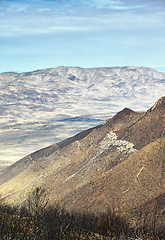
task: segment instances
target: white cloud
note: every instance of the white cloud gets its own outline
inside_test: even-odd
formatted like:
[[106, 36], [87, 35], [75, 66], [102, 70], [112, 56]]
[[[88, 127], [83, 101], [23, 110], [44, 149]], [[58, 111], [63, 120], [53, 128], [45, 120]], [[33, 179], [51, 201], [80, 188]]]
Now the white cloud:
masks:
[[[77, 13], [78, 9], [71, 5], [67, 7], [67, 11], [62, 10], [62, 6], [58, 7], [61, 9], [45, 7], [44, 3], [42, 9], [40, 3], [40, 8], [34, 9], [35, 8], [29, 9], [24, 5], [28, 4], [26, 2], [21, 4], [16, 3], [17, 7], [17, 14], [14, 9], [11, 12], [11, 8], [7, 10], [1, 11], [0, 16], [0, 36], [6, 36], [41, 35], [52, 34], [62, 32], [89, 32], [96, 31], [94, 32], [114, 31], [114, 30], [118, 31], [123, 30], [128, 31], [132, 29], [137, 31], [147, 29], [153, 29], [151, 30], [164, 28], [164, 16], [165, 14], [162, 10], [157, 13], [136, 11], [118, 11], [110, 9], [102, 9], [98, 10], [93, 8], [89, 8], [88, 11], [82, 10], [82, 13], [79, 14]], [[120, 1], [110, 1], [106, 0], [102, 1], [96, 0], [90, 0], [89, 2], [101, 7], [106, 6], [106, 4], [117, 7], [118, 6], [125, 8]]]
[[[12, 53], [13, 59], [19, 50], [26, 55], [30, 52], [37, 55], [36, 49], [45, 49], [45, 53], [50, 58], [44, 61], [48, 62], [51, 57], [48, 53], [53, 55], [52, 59], [58, 51], [58, 61], [61, 56], [61, 65], [64, 64], [68, 50], [69, 66], [71, 61], [75, 62], [81, 58], [83, 54], [86, 55], [90, 53], [89, 59], [94, 62], [97, 57], [95, 53], [99, 53], [98, 58], [106, 59], [108, 62], [110, 58], [109, 55], [113, 53], [112, 59], [120, 59], [124, 62], [128, 55], [126, 49], [131, 49], [130, 56], [135, 56], [136, 47], [139, 46], [137, 55], [140, 49], [149, 49], [157, 49], [157, 42], [160, 46], [165, 38], [165, 11], [159, 4], [148, 0], [144, 1], [140, 0], [87, 0], [58, 0], [54, 1], [48, 0], [36, 0], [14, 1], [4, 1], [0, 0], [0, 42], [1, 46], [5, 45], [3, 58], [1, 52], [2, 64], [7, 53]], [[75, 61], [72, 52], [75, 52]], [[17, 49], [17, 51], [13, 50], [9, 51], [8, 49]], [[6, 57], [6, 62], [10, 60]], [[27, 44], [29, 48], [27, 53]], [[52, 48], [55, 53], [52, 54]], [[80, 48], [82, 51], [78, 53]], [[54, 43], [56, 40], [56, 46]], [[118, 49], [115, 49], [116, 45]], [[163, 55], [163, 51], [160, 53]], [[7, 48], [7, 43], [9, 44]], [[72, 58], [70, 57], [72, 53]]]

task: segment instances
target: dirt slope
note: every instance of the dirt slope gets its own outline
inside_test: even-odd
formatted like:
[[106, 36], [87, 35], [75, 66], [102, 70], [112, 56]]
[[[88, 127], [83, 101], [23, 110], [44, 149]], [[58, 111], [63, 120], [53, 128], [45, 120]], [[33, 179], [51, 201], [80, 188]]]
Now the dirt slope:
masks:
[[120, 207], [121, 208], [127, 210], [135, 208], [165, 192], [165, 174], [164, 170], [165, 152], [165, 138], [161, 138], [156, 141], [148, 145], [142, 149], [135, 153], [129, 157], [123, 162], [119, 164], [105, 173], [100, 177], [90, 182], [81, 188], [76, 191], [72, 192], [66, 197], [62, 201], [62, 205], [65, 204], [69, 208], [75, 208], [83, 210], [87, 209], [94, 211], [102, 211], [102, 210], [112, 206], [116, 208]]
[[106, 209], [108, 205], [120, 206], [127, 211], [155, 198], [164, 192], [165, 188], [164, 184], [165, 138], [165, 96], [157, 101], [155, 105], [146, 112], [142, 113], [135, 112], [127, 108], [116, 114], [113, 118], [109, 119], [102, 125], [89, 129], [61, 142], [40, 150], [27, 156], [13, 165], [0, 172], [0, 191], [3, 201], [14, 204], [21, 204], [25, 201], [32, 190], [39, 186], [46, 188], [50, 199], [50, 203], [58, 202], [69, 209], [73, 208], [100, 211]]

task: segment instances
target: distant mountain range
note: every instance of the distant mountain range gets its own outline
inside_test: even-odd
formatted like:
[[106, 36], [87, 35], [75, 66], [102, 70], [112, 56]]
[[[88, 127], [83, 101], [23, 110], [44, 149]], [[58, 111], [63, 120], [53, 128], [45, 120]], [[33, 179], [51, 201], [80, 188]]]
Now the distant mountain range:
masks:
[[69, 210], [91, 211], [98, 212], [106, 210], [109, 206], [115, 208], [119, 208], [125, 212], [130, 213], [141, 207], [151, 203], [157, 199], [162, 199], [159, 208], [161, 214], [165, 214], [165, 202], [162, 200], [165, 193], [165, 97], [161, 97], [154, 106], [144, 112], [139, 113], [127, 108], [119, 112], [113, 117], [109, 119], [103, 124], [97, 126], [86, 130], [72, 137], [33, 153], [29, 155], [0, 172], [0, 191], [1, 197], [5, 202], [15, 204], [23, 204], [31, 191], [40, 186], [46, 189], [51, 204], [57, 203]]
[[126, 106], [136, 111], [145, 111], [159, 98], [164, 95], [165, 89], [165, 73], [149, 68], [141, 67], [123, 67], [101, 68], [57, 67], [59, 68], [40, 70], [24, 73], [16, 73], [12, 72], [0, 74], [0, 143], [1, 147], [0, 156], [0, 167], [4, 167], [14, 162], [24, 156], [36, 150], [62, 140], [79, 132], [88, 128], [101, 124], [108, 118], [113, 116]]

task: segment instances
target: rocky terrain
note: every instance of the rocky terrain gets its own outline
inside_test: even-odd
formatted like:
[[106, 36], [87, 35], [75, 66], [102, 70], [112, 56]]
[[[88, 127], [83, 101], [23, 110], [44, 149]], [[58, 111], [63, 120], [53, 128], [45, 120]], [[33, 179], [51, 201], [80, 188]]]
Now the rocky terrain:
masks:
[[108, 118], [113, 116], [126, 106], [136, 111], [145, 111], [159, 98], [165, 93], [165, 73], [149, 68], [141, 67], [123, 67], [101, 68], [90, 68], [86, 69], [77, 67], [59, 67], [57, 68], [40, 70], [24, 73], [16, 73], [12, 72], [0, 74], [0, 139], [1, 150], [0, 155], [0, 166], [1, 168], [9, 165], [24, 156], [36, 150], [62, 140], [88, 128], [101, 124]]
[[[0, 192], [3, 201], [12, 204], [23, 204], [26, 200], [30, 192], [36, 188], [41, 186], [46, 189], [51, 204], [57, 203], [63, 206], [67, 209], [85, 211], [92, 211], [97, 212], [106, 210], [108, 206], [115, 208], [119, 207], [126, 212], [130, 212], [162, 197], [165, 192], [165, 127], [165, 97], [161, 97], [149, 110], [140, 113], [126, 108], [119, 112], [113, 117], [107, 120], [105, 123], [84, 131], [74, 136], [63, 141], [40, 150], [29, 155], [0, 172]], [[164, 203], [161, 202], [161, 213], [164, 214]]]

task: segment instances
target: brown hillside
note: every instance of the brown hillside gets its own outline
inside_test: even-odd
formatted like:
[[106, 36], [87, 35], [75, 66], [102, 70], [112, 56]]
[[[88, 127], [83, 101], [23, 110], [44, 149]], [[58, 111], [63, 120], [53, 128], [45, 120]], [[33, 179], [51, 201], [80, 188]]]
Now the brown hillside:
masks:
[[80, 133], [59, 143], [55, 144], [31, 154], [9, 167], [0, 172], [0, 194], [5, 202], [15, 204], [22, 204], [27, 198], [30, 192], [39, 186], [46, 188], [50, 199], [50, 203], [58, 202], [70, 209], [72, 208], [102, 211], [112, 204], [116, 207], [119, 205], [126, 210], [138, 207], [142, 204], [155, 198], [164, 192], [164, 162], [165, 156], [164, 147], [165, 105], [165, 97], [163, 97], [150, 109], [144, 113], [138, 113], [126, 108], [110, 119], [104, 124]]
[[150, 143], [161, 137], [165, 136], [165, 97], [163, 97], [157, 101], [153, 107], [148, 110], [148, 111], [140, 115], [139, 114], [139, 118], [136, 118], [135, 121], [124, 127], [122, 129], [116, 130], [116, 133], [120, 139], [121, 139], [134, 143], [136, 148], [140, 149]]
[[154, 216], [156, 213], [156, 219], [161, 225], [164, 221], [164, 225], [165, 228], [165, 224], [164, 219], [165, 221], [165, 192], [162, 194], [161, 194], [155, 198], [152, 199], [146, 202], [132, 212], [132, 213], [135, 217], [136, 215], [138, 220], [145, 219], [146, 222], [146, 219], [148, 223], [152, 223], [153, 220], [155, 216]]
[[75, 208], [80, 210], [84, 210], [101, 211], [106, 208], [110, 206], [123, 208], [126, 210], [132, 209], [142, 205], [146, 202], [155, 198], [161, 194], [165, 193], [165, 178], [164, 174], [165, 146], [165, 138], [161, 138], [155, 142], [148, 145], [144, 148], [135, 153], [129, 157], [123, 162], [119, 164], [104, 174], [100, 177], [80, 188], [76, 191], [71, 191], [62, 201], [61, 199], [61, 204], [66, 206], [67, 208], [71, 209]]
[[0, 184], [8, 181], [16, 176], [25, 170], [32, 164], [36, 162], [41, 159], [46, 158], [50, 155], [57, 151], [57, 150], [62, 148], [70, 144], [75, 141], [80, 140], [87, 136], [93, 129], [98, 128], [100, 127], [98, 125], [97, 127], [91, 128], [79, 133], [72, 137], [66, 139], [56, 144], [54, 144], [45, 148], [44, 148], [26, 156], [22, 159], [13, 164], [0, 172]]

